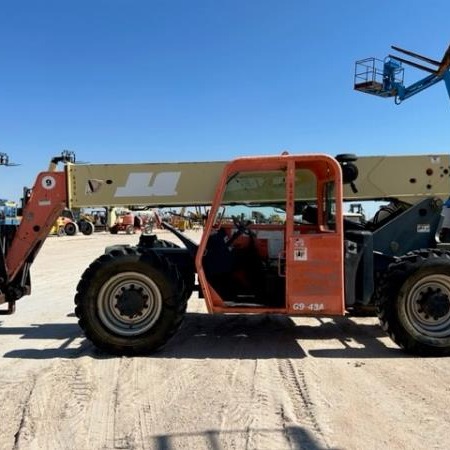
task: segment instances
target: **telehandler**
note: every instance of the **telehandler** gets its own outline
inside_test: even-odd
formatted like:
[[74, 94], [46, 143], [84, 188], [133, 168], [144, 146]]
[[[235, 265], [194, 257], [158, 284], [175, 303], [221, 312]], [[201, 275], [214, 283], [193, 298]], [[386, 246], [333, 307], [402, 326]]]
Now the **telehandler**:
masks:
[[[401, 348], [410, 353], [422, 355], [450, 355], [450, 252], [447, 244], [439, 242], [442, 206], [450, 191], [450, 160], [448, 155], [357, 157], [348, 153], [334, 157], [324, 154], [284, 154], [274, 156], [246, 157], [227, 162], [152, 164], [77, 164], [60, 157], [52, 159], [48, 171], [40, 173], [24, 201], [20, 225], [0, 225], [0, 303], [6, 304], [3, 314], [13, 314], [17, 300], [31, 292], [30, 268], [52, 225], [64, 207], [77, 208], [109, 205], [120, 206], [143, 204], [157, 207], [210, 206], [201, 240], [198, 244], [168, 224], [163, 224], [184, 244], [179, 246], [154, 235], [141, 235], [137, 245], [115, 245], [107, 248], [83, 273], [76, 289], [75, 313], [86, 336], [99, 348], [114, 354], [141, 354], [155, 351], [164, 345], [181, 325], [191, 293], [197, 289], [210, 313], [281, 314], [296, 316], [340, 316], [360, 307], [373, 306], [377, 308], [382, 327]], [[362, 223], [344, 219], [344, 201], [387, 200], [391, 205], [382, 208], [372, 219]]]
[[[448, 200], [450, 192], [450, 161], [448, 155], [358, 157], [350, 155], [301, 154], [242, 158], [229, 162], [122, 165], [76, 164], [73, 153], [65, 152], [51, 161], [49, 170], [38, 175], [34, 186], [25, 197], [20, 225], [0, 224], [0, 302], [9, 305], [1, 314], [13, 314], [16, 301], [31, 292], [30, 267], [55, 220], [64, 208], [146, 205], [156, 207], [210, 206], [200, 244], [195, 243], [168, 223], [162, 224], [184, 243], [181, 247], [152, 235], [141, 235], [137, 246], [112, 245], [86, 269], [78, 284], [75, 299], [75, 313], [87, 338], [100, 348], [114, 354], [142, 354], [161, 348], [180, 327], [191, 293], [196, 289], [211, 313], [256, 313], [304, 316], [334, 316], [369, 306], [376, 307], [381, 326], [400, 347], [412, 354], [441, 356], [450, 354], [450, 244], [440, 241], [441, 231], [443, 202]], [[391, 55], [382, 61], [370, 58], [356, 62], [354, 89], [381, 97], [395, 97], [396, 104], [443, 80], [450, 95], [450, 46], [440, 62], [397, 47], [393, 48], [428, 65]], [[385, 200], [390, 202], [368, 222], [356, 222], [344, 218], [344, 201]], [[427, 72], [428, 76], [409, 86], [404, 86], [402, 62]], [[60, 162], [64, 163], [64, 170], [57, 170]], [[0, 165], [9, 163], [3, 156]]]

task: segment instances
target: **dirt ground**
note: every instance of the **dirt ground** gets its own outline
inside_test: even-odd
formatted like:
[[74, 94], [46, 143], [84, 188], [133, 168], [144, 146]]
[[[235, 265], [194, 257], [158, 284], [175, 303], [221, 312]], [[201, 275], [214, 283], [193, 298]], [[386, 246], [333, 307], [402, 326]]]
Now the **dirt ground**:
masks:
[[414, 358], [404, 355], [382, 332], [375, 318], [349, 318], [327, 319], [250, 316], [208, 316], [202, 301], [195, 297], [191, 298], [184, 326], [162, 351], [150, 357], [112, 357], [98, 351], [82, 335], [73, 312], [73, 299], [76, 285], [84, 269], [112, 243], [134, 243], [138, 236], [99, 234], [91, 236], [49, 237], [32, 268], [33, 293], [18, 302], [16, 315], [0, 317], [1, 391], [0, 449], [155, 449], [160, 450], [245, 449], [266, 450], [303, 449], [450, 449], [450, 417], [447, 411], [450, 404], [450, 358]]

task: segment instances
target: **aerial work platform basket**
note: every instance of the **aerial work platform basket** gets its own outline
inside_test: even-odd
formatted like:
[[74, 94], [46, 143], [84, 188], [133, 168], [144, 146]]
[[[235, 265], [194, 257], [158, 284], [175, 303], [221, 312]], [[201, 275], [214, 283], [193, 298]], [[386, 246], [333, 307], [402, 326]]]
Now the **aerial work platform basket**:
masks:
[[393, 87], [393, 83], [403, 85], [404, 70], [401, 64], [389, 58], [383, 61], [375, 58], [366, 58], [355, 63], [354, 88], [362, 92], [383, 97], [391, 97], [397, 95]]
[[[382, 97], [394, 97], [397, 104], [428, 88], [441, 81], [445, 82], [447, 91], [450, 97], [450, 45], [447, 49], [440, 61], [394, 46], [391, 48], [413, 58], [413, 60], [406, 59], [395, 55], [389, 55], [383, 60], [372, 58], [368, 58], [355, 62], [354, 85], [354, 89], [366, 93]], [[429, 73], [429, 75], [408, 86], [404, 85], [404, 70], [402, 63], [406, 64], [415, 68]], [[422, 64], [424, 61], [426, 65]]]

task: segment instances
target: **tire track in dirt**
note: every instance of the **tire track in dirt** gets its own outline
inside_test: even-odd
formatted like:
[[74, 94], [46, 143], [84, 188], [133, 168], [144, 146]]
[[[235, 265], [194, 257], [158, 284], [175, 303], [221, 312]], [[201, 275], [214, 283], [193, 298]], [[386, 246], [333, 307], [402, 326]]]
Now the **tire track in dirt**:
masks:
[[[172, 356], [170, 348], [158, 358], [147, 360], [147, 365], [153, 367], [152, 378], [143, 391], [144, 402], [141, 403], [140, 422], [143, 429], [142, 438], [148, 448], [179, 448], [196, 450], [210, 448], [244, 448], [248, 429], [252, 427], [248, 394], [253, 389], [252, 377], [248, 378], [247, 369], [241, 372], [243, 362], [239, 357], [239, 345], [234, 338], [234, 345], [230, 346], [227, 358], [181, 358]], [[222, 354], [223, 339], [220, 335], [215, 335], [209, 340], [207, 354]], [[196, 347], [196, 341], [187, 343], [189, 352], [195, 353], [191, 346]], [[232, 426], [226, 423], [227, 410], [233, 419]], [[254, 370], [252, 361], [248, 369], [252, 375]], [[245, 382], [245, 388], [235, 387]], [[240, 392], [245, 391], [245, 395]]]
[[283, 413], [288, 426], [289, 424], [288, 435], [289, 439], [293, 439], [289, 430], [302, 430], [302, 435], [309, 434], [312, 442], [321, 447], [329, 448], [328, 444], [318, 418], [316, 414], [306, 377], [305, 371], [300, 368], [298, 362], [295, 366], [293, 360], [288, 359], [278, 361], [278, 368], [281, 378], [281, 384], [285, 389], [287, 395], [284, 399], [282, 407]]
[[[218, 412], [222, 408], [223, 400], [222, 391], [224, 370], [216, 371], [217, 364], [221, 365], [222, 361], [203, 359], [191, 359], [160, 358], [146, 360], [146, 369], [147, 378], [146, 383], [140, 387], [142, 394], [140, 412], [143, 448], [177, 448], [197, 450], [207, 448], [223, 448], [215, 446], [218, 438]], [[149, 377], [149, 366], [151, 373]]]
[[96, 381], [91, 383], [95, 388], [88, 408], [86, 412], [86, 420], [83, 441], [84, 446], [79, 444], [78, 448], [109, 449], [115, 447], [115, 440], [117, 437], [115, 426], [117, 419], [116, 415], [117, 397], [117, 392], [120, 367], [122, 363], [122, 358], [116, 358], [104, 357], [97, 360], [87, 360], [89, 378]]
[[[132, 448], [129, 436], [134, 436], [134, 428], [128, 426], [129, 422], [122, 422], [121, 417], [130, 415], [131, 403], [127, 399], [126, 387], [129, 370], [119, 357], [95, 360], [90, 357], [82, 357], [75, 360], [62, 360], [38, 373], [27, 400], [22, 403], [23, 417], [16, 433], [15, 448], [52, 448], [65, 450], [87, 448]], [[0, 448], [13, 448], [5, 446]]]
[[257, 426], [253, 411], [258, 408], [258, 403], [255, 388], [254, 380], [257, 361], [248, 361], [239, 357], [232, 360], [230, 365], [231, 371], [225, 371], [225, 376], [226, 380], [224, 384], [227, 389], [222, 398], [223, 403], [219, 411], [219, 418], [220, 424], [218, 428], [220, 440], [224, 446], [223, 448], [238, 448], [247, 449], [254, 430]]
[[[260, 343], [252, 337], [253, 330], [247, 319], [239, 316], [235, 318], [229, 317], [223, 323], [219, 323], [220, 334], [224, 337], [219, 354], [226, 354], [227, 358], [215, 361], [219, 369], [214, 370], [216, 382], [221, 388], [220, 396], [221, 404], [216, 406], [219, 415], [217, 425], [218, 441], [223, 449], [285, 449], [286, 442], [283, 438], [279, 421], [267, 423], [260, 417], [269, 415], [273, 409], [273, 402], [270, 393], [259, 384], [259, 377], [264, 375], [263, 362], [256, 357], [249, 356], [258, 354], [254, 345], [260, 347]], [[268, 440], [264, 439], [264, 435], [268, 435]], [[218, 378], [217, 374], [222, 374]]]
[[[207, 371], [208, 362], [206, 360], [190, 361], [161, 358], [122, 358], [119, 366], [113, 394], [114, 410], [113, 428], [109, 443], [114, 449], [159, 448], [157, 442], [175, 442], [178, 434], [187, 433], [195, 434], [199, 431], [184, 427], [185, 422], [191, 423], [189, 419], [197, 412], [195, 397], [190, 398], [190, 394], [197, 394], [198, 390], [192, 386], [197, 382], [201, 382], [201, 378]], [[196, 443], [191, 447], [182, 447], [196, 449], [200, 447]]]
[[113, 393], [113, 411], [112, 448], [116, 449], [127, 449], [136, 448], [137, 442], [136, 429], [139, 422], [139, 411], [140, 407], [139, 403], [138, 386], [138, 373], [136, 360], [124, 357], [120, 359], [118, 371]]
[[[54, 447], [50, 446], [47, 448], [71, 448], [75, 449], [86, 448], [119, 449], [136, 448], [135, 424], [138, 420], [139, 415], [134, 406], [136, 399], [135, 391], [136, 367], [136, 360], [130, 358], [102, 357], [95, 359], [87, 356], [74, 360], [68, 360], [67, 365], [67, 383], [72, 398], [71, 402], [66, 404], [67, 412], [63, 429], [75, 429], [77, 434], [71, 437], [71, 447]], [[65, 435], [64, 431], [60, 428], [59, 433]]]
[[78, 448], [75, 444], [78, 440], [79, 435], [83, 435], [81, 428], [83, 423], [85, 410], [90, 401], [92, 392], [90, 385], [86, 383], [82, 368], [73, 369], [74, 363], [70, 360], [56, 363], [46, 370], [41, 372], [35, 377], [34, 384], [23, 410], [24, 412], [20, 427], [16, 435], [15, 444], [16, 448]]
[[13, 380], [2, 380], [2, 388], [0, 392], [0, 402], [3, 412], [8, 415], [8, 420], [0, 420], [0, 449], [13, 449], [17, 448], [19, 437], [23, 431], [29, 405], [29, 401], [35, 386], [35, 378], [31, 376], [26, 377]]
[[[313, 340], [305, 342], [310, 354], [306, 374], [307, 380], [319, 380], [310, 386], [310, 396], [316, 403], [316, 409], [322, 431], [328, 441], [340, 448], [355, 449], [369, 447], [398, 449], [411, 448], [447, 448], [450, 425], [446, 412], [446, 406], [450, 401], [450, 388], [445, 391], [442, 387], [447, 385], [448, 371], [443, 368], [450, 368], [445, 359], [411, 357], [394, 348], [384, 346], [385, 337], [377, 330], [375, 319], [367, 318], [354, 318], [334, 320], [337, 331], [328, 342]], [[432, 370], [438, 361], [437, 370]]]
[[[206, 358], [205, 354], [217, 355], [222, 353], [223, 339], [220, 330], [199, 328], [197, 341], [197, 322], [190, 322], [187, 333], [186, 328], [175, 338], [178, 342], [176, 346], [169, 346], [154, 359], [150, 360], [155, 369], [153, 373], [154, 379], [145, 392], [145, 401], [141, 413], [148, 445], [150, 439], [157, 449], [159, 445], [193, 449], [214, 448], [219, 443], [220, 427], [220, 416], [224, 406], [224, 399], [228, 393], [228, 388], [230, 373], [236, 365], [234, 357], [237, 345], [227, 347], [227, 358]], [[183, 353], [185, 350], [191, 358], [175, 356]], [[196, 355], [196, 349], [199, 341], [203, 347]], [[204, 338], [205, 333], [209, 335], [207, 341]], [[149, 417], [149, 412], [153, 412], [153, 417]], [[239, 417], [240, 411], [235, 412]]]
[[[113, 394], [114, 410], [111, 448], [119, 449], [151, 448], [150, 444], [152, 437], [165, 422], [165, 408], [173, 408], [175, 393], [165, 386], [176, 386], [177, 372], [171, 372], [169, 376], [159, 359], [155, 360], [148, 358], [124, 358], [120, 360]], [[176, 389], [182, 390], [184, 386], [180, 383]]]
[[[295, 371], [291, 361], [287, 359], [268, 357], [279, 354], [284, 354], [286, 341], [275, 334], [272, 339], [261, 344], [257, 339], [241, 341], [240, 353], [231, 362], [232, 372], [228, 372], [228, 388], [224, 406], [221, 412], [222, 417], [220, 429], [228, 446], [223, 448], [239, 448], [265, 450], [303, 448], [305, 443], [314, 448], [326, 447], [318, 422], [315, 416], [305, 379]], [[252, 354], [247, 346], [259, 345], [260, 358], [245, 358], [245, 354]], [[235, 440], [225, 434], [233, 430], [242, 430]]]
[[[306, 442], [309, 447], [317, 449], [326, 447], [321, 429], [315, 415], [305, 378], [294, 369], [291, 361], [273, 356], [286, 354], [286, 345], [295, 345], [295, 354], [302, 354], [297, 345], [283, 337], [283, 324], [268, 322], [274, 334], [270, 336], [265, 332], [261, 332], [261, 336], [252, 334], [258, 329], [241, 318], [226, 321], [208, 321], [201, 331], [208, 339], [201, 339], [202, 349], [198, 354], [225, 355], [220, 357], [196, 359], [192, 358], [169, 358], [158, 358], [153, 361], [158, 363], [156, 381], [145, 391], [145, 403], [141, 408], [141, 424], [145, 424], [144, 441], [154, 443], [153, 449], [161, 445], [170, 448], [199, 449], [208, 448], [235, 449], [281, 450], [301, 447]], [[197, 344], [192, 342], [184, 344], [189, 354], [195, 354], [192, 348]], [[183, 350], [177, 350], [176, 354], [183, 354]]]

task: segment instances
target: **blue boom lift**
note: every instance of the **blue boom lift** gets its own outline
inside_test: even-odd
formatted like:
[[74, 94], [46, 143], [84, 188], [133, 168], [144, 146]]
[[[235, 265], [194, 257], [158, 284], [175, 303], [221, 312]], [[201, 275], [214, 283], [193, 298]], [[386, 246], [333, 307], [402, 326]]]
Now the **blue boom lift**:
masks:
[[[413, 61], [394, 55], [389, 55], [383, 60], [372, 58], [357, 61], [355, 65], [354, 86], [355, 90], [381, 97], [394, 97], [396, 105], [398, 104], [429, 87], [430, 87], [441, 81], [444, 81], [450, 98], [450, 44], [441, 61], [438, 61], [392, 45], [392, 49], [413, 58]], [[429, 73], [427, 76], [408, 86], [404, 86], [404, 68], [401, 64], [406, 64]], [[418, 61], [426, 63], [427, 65], [419, 64]]]

